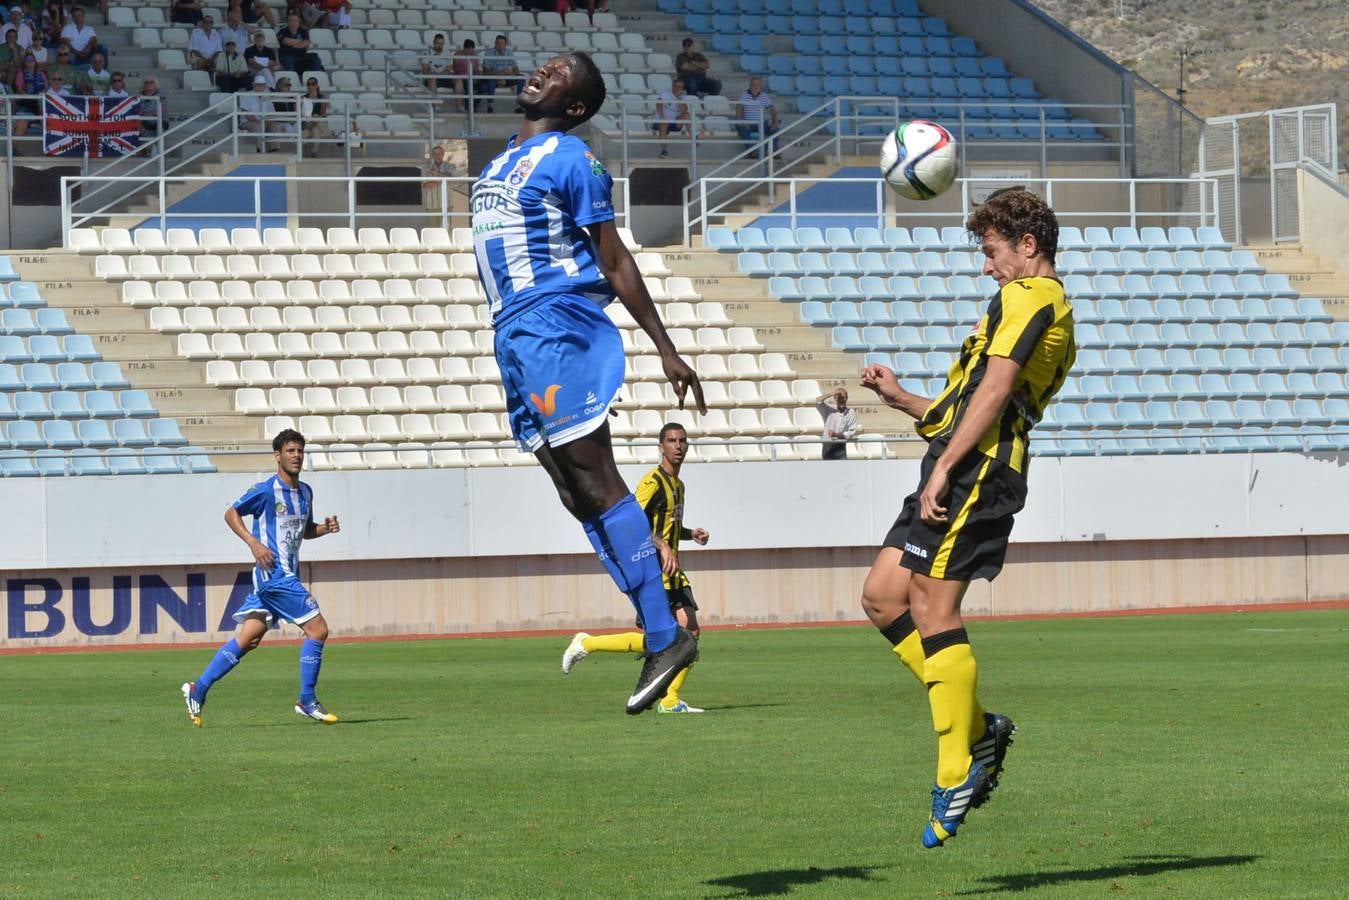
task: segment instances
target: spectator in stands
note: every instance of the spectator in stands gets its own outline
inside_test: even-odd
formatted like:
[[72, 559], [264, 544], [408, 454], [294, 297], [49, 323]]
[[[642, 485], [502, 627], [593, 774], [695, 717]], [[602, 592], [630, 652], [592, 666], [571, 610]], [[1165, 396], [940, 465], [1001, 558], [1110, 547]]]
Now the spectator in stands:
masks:
[[0, 33], [7, 37], [11, 31], [16, 33], [17, 41], [20, 48], [26, 51], [32, 42], [33, 31], [29, 24], [24, 21], [23, 13], [20, 7], [14, 5], [10, 10], [10, 21], [0, 28]]
[[241, 53], [252, 45], [252, 35], [255, 29], [243, 22], [242, 15], [238, 7], [231, 7], [226, 14], [225, 23], [216, 29], [220, 36], [222, 47], [232, 40], [235, 44], [237, 50]]
[[82, 93], [97, 96], [104, 96], [110, 87], [111, 79], [111, 72], [106, 68], [105, 57], [100, 52], [93, 55], [90, 67], [86, 70], [81, 80], [80, 87]]
[[[442, 213], [447, 213], [450, 208], [451, 193], [448, 185], [441, 179], [454, 175], [452, 167], [445, 157], [445, 148], [440, 144], [435, 144], [430, 148], [428, 163], [422, 168], [423, 182], [423, 205], [425, 210], [434, 214], [430, 220], [432, 224], [441, 224]], [[444, 185], [444, 192], [442, 195], [442, 185]]]
[[293, 12], [287, 15], [286, 26], [277, 31], [279, 63], [282, 69], [302, 74], [309, 69], [308, 62], [309, 50], [311, 45], [308, 30], [301, 25], [300, 16]]
[[721, 81], [707, 75], [710, 64], [705, 55], [696, 51], [695, 43], [692, 38], [685, 38], [682, 44], [683, 50], [676, 58], [676, 77], [683, 82], [688, 93], [702, 97], [708, 95], [720, 95], [722, 87]]
[[817, 400], [816, 407], [823, 420], [823, 443], [822, 460], [847, 460], [847, 443], [855, 437], [859, 427], [856, 410], [848, 407], [848, 394], [846, 388], [840, 387], [831, 393], [824, 395]]
[[48, 80], [48, 88], [47, 93], [57, 94], [63, 96], [72, 96], [72, 91], [69, 85], [66, 81], [63, 73], [59, 72], [54, 72], [49, 75]]
[[269, 79], [260, 73], [254, 76], [251, 92], [244, 93], [239, 100], [239, 108], [242, 114], [240, 124], [243, 130], [259, 135], [257, 152], [266, 152], [267, 148], [264, 139], [265, 133], [271, 129], [271, 118], [274, 112], [272, 100], [268, 92]]
[[659, 94], [656, 104], [656, 117], [652, 124], [652, 130], [658, 134], [660, 141], [659, 157], [663, 159], [669, 156], [666, 144], [667, 136], [672, 133], [678, 134], [687, 132], [690, 126], [690, 112], [688, 103], [685, 99], [685, 88], [683, 82], [676, 79], [672, 81], [671, 86]]
[[18, 43], [18, 33], [12, 29], [5, 32], [3, 38], [3, 43], [0, 43], [0, 78], [7, 84], [11, 82], [22, 65], [26, 52]]
[[48, 81], [54, 75], [60, 73], [67, 84], [74, 83], [79, 71], [72, 65], [71, 61], [73, 54], [68, 46], [61, 44], [55, 52], [56, 62], [48, 67], [47, 71]]
[[276, 118], [268, 122], [266, 130], [270, 132], [294, 135], [298, 133], [296, 117], [297, 113], [297, 99], [295, 95], [295, 88], [288, 76], [281, 76], [277, 78], [272, 105]]
[[68, 9], [62, 0], [47, 0], [41, 12], [40, 20], [41, 28], [48, 40], [54, 43], [58, 41], [62, 30], [68, 22]]
[[431, 76], [422, 79], [432, 94], [436, 94], [443, 78], [450, 71], [451, 59], [445, 48], [446, 39], [444, 33], [436, 33], [433, 37], [432, 44], [428, 54], [421, 63], [421, 70], [424, 76]]
[[46, 34], [40, 29], [35, 29], [33, 33], [33, 41], [28, 50], [34, 57], [39, 68], [45, 71], [52, 61], [52, 56], [46, 46]]
[[[514, 96], [522, 89], [525, 81], [515, 60], [515, 51], [509, 44], [506, 36], [499, 34], [494, 38], [494, 46], [483, 53], [481, 67], [484, 74], [493, 76], [493, 80], [481, 82], [488, 97], [486, 111], [490, 113], [494, 111], [494, 95], [501, 88], [508, 88]], [[516, 112], [522, 112], [520, 108], [516, 106]]]
[[266, 33], [260, 30], [253, 33], [253, 44], [244, 53], [245, 59], [254, 78], [261, 74], [266, 84], [275, 85], [275, 71], [277, 67], [277, 54], [275, 50], [266, 46]]
[[125, 84], [125, 74], [120, 71], [114, 71], [112, 74], [110, 85], [106, 96], [110, 99], [124, 99], [130, 96]]
[[311, 140], [318, 140], [330, 136], [326, 120], [328, 112], [328, 104], [321, 92], [318, 79], [311, 76], [306, 81], [305, 92], [300, 102], [300, 114], [305, 137]]
[[71, 13], [71, 20], [61, 31], [61, 40], [70, 46], [72, 53], [72, 64], [81, 66], [90, 64], [95, 53], [100, 53], [107, 59], [107, 49], [98, 41], [95, 29], [86, 23], [84, 9], [76, 5]]
[[192, 31], [188, 44], [188, 63], [192, 68], [214, 73], [216, 69], [217, 59], [224, 49], [222, 36], [214, 27], [214, 21], [212, 15], [205, 15], [201, 21], [201, 25]]
[[751, 146], [766, 138], [775, 134], [778, 130], [778, 115], [771, 96], [762, 90], [762, 80], [756, 76], [750, 79], [747, 90], [741, 95], [737, 107], [737, 116], [736, 129], [741, 139]]
[[204, 14], [202, 0], [174, 0], [170, 12], [170, 23], [196, 25], [201, 22]]
[[224, 51], [217, 62], [215, 79], [218, 89], [223, 92], [232, 93], [245, 89], [251, 81], [252, 74], [248, 62], [243, 55], [238, 52], [235, 40], [231, 39], [225, 42]]
[[[23, 63], [13, 74], [13, 79], [9, 84], [15, 93], [28, 94], [35, 97], [47, 91], [47, 77], [38, 66], [38, 58], [30, 53], [24, 54]], [[37, 116], [42, 115], [42, 100], [20, 100], [17, 105], [21, 111]], [[24, 133], [16, 130], [15, 135]]]
[[263, 0], [231, 0], [229, 10], [239, 10], [243, 22], [252, 26], [261, 20], [266, 22], [272, 28], [278, 27], [278, 22], [275, 14]]
[[461, 110], [468, 113], [470, 100], [474, 112], [478, 111], [479, 104], [478, 95], [483, 91], [476, 79], [479, 69], [479, 63], [476, 51], [476, 42], [471, 39], [465, 39], [462, 47], [455, 52], [452, 63], [453, 74], [460, 77], [452, 79], [452, 88], [455, 94], [464, 93], [466, 98], [461, 104]]
[[156, 77], [152, 75], [146, 75], [143, 80], [140, 94], [141, 102], [140, 107], [142, 139], [156, 137], [161, 131], [166, 118], [166, 111], [164, 97], [158, 86]]
[[351, 8], [350, 0], [319, 0], [319, 5], [325, 14], [319, 24], [335, 30], [348, 28], [352, 27]]

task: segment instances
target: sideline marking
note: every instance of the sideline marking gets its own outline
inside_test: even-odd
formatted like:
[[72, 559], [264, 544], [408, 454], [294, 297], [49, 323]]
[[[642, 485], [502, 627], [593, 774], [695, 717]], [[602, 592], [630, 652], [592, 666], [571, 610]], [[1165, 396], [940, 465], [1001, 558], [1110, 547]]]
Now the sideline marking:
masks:
[[[975, 622], [1169, 615], [1349, 609], [1349, 599], [1330, 601], [1320, 601], [1149, 608], [1072, 612], [964, 616], [965, 620]], [[329, 640], [344, 643], [562, 636], [574, 635], [576, 628], [482, 632], [333, 636]], [[0, 656], [215, 648], [220, 645], [220, 640], [170, 643], [140, 643], [0, 648]], [[704, 630], [718, 631], [865, 626], [871, 624], [867, 619], [820, 621], [701, 625]], [[268, 646], [303, 644], [303, 638], [283, 638], [267, 641]], [[594, 634], [626, 633], [632, 628], [612, 628], [590, 632]]]

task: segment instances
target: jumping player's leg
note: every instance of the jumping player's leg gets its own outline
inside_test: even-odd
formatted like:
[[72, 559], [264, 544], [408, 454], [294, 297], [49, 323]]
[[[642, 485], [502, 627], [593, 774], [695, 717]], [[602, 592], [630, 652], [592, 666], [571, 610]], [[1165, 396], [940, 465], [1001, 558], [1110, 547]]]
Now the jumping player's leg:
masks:
[[945, 789], [966, 781], [972, 763], [971, 746], [985, 729], [984, 712], [977, 700], [977, 666], [960, 613], [960, 605], [968, 587], [968, 581], [938, 579], [916, 573], [912, 577], [912, 611], [924, 654], [924, 679], [927, 685], [934, 728], [938, 735], [937, 785]]
[[914, 623], [910, 607], [911, 572], [901, 565], [903, 552], [896, 547], [886, 546], [879, 552], [863, 585], [861, 605], [870, 620], [890, 642], [894, 652], [909, 671], [923, 684], [925, 659], [920, 638]]
[[592, 432], [558, 447], [542, 445], [535, 454], [552, 479], [564, 505], [581, 523], [594, 549], [615, 583], [632, 600], [645, 635], [646, 650], [659, 653], [674, 641], [677, 626], [668, 604], [659, 561], [647, 519], [621, 477], [613, 458], [607, 422]]

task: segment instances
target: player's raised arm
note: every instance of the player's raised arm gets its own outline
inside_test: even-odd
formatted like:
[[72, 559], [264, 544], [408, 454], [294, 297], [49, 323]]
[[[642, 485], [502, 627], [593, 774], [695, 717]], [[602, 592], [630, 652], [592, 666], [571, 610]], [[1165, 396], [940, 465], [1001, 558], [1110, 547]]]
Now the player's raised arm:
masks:
[[631, 254], [622, 242], [613, 219], [588, 226], [600, 269], [613, 287], [619, 299], [635, 320], [651, 338], [661, 356], [664, 370], [683, 408], [686, 395], [691, 389], [696, 406], [700, 413], [707, 411], [700, 383], [695, 372], [678, 354], [663, 324]]
[[893, 370], [881, 364], [871, 364], [861, 370], [860, 384], [876, 393], [886, 405], [904, 412], [916, 419], [921, 419], [932, 402], [928, 399], [902, 389]]

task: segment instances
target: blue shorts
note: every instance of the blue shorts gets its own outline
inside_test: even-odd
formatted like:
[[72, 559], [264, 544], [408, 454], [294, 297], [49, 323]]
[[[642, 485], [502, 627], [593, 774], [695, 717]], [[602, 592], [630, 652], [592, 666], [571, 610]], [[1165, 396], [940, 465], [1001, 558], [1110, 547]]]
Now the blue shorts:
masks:
[[576, 295], [558, 295], [502, 325], [495, 334], [495, 356], [502, 375], [507, 410], [513, 436], [522, 450], [532, 453], [544, 445], [561, 446], [597, 430], [606, 420], [609, 408], [623, 386], [626, 358], [620, 333], [600, 304]]
[[321, 613], [316, 601], [305, 586], [295, 576], [283, 576], [269, 580], [259, 589], [247, 597], [232, 617], [240, 623], [260, 613], [264, 614], [269, 625], [275, 624], [279, 618], [300, 625]]

